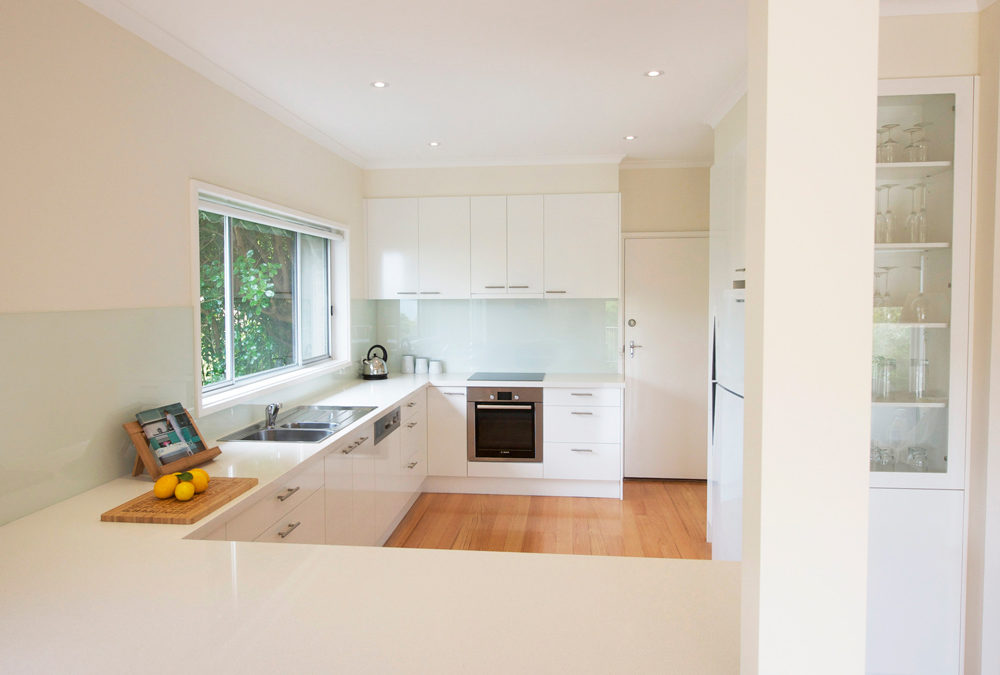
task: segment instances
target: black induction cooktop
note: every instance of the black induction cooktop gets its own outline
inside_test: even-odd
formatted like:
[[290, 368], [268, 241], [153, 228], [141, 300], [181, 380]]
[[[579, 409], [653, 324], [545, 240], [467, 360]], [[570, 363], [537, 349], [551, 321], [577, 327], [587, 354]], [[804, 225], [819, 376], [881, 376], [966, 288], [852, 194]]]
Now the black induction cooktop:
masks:
[[509, 372], [475, 372], [467, 379], [470, 381], [543, 381], [545, 374], [541, 373]]

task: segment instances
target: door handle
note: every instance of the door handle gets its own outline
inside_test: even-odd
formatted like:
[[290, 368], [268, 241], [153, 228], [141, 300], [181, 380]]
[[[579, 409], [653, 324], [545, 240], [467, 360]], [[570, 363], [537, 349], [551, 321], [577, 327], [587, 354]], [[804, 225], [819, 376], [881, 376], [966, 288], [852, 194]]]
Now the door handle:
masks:
[[629, 356], [633, 359], [635, 356], [635, 349], [642, 348], [642, 345], [636, 344], [634, 340], [630, 340], [628, 346], [629, 352]]

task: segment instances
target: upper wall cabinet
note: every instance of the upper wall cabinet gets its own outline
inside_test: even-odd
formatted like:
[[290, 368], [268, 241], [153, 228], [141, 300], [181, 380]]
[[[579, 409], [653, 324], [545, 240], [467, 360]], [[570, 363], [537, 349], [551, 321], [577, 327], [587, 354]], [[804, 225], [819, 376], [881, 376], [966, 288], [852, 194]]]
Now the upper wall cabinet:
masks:
[[369, 298], [394, 299], [417, 296], [419, 289], [418, 262], [418, 228], [419, 208], [418, 199], [384, 199], [367, 201], [367, 254], [369, 289]]
[[367, 201], [367, 250], [369, 297], [375, 299], [434, 298], [469, 298], [469, 197], [450, 198], [426, 198], [376, 199]]
[[544, 297], [618, 298], [619, 277], [619, 194], [604, 194], [544, 195]]
[[468, 298], [470, 294], [470, 197], [465, 197], [419, 198], [419, 235], [418, 239], [419, 261], [419, 294], [421, 298]]
[[542, 297], [543, 233], [543, 196], [488, 196], [471, 198], [471, 293], [477, 297]]
[[617, 298], [619, 285], [619, 194], [602, 194], [448, 197], [367, 200], [369, 298], [374, 299], [521, 298]]

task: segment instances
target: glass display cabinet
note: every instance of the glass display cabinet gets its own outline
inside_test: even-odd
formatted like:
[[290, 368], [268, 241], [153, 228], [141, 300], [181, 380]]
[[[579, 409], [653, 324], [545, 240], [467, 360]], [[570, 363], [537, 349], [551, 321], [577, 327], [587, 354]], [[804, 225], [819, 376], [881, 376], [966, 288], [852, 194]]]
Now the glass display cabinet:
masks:
[[881, 82], [878, 103], [874, 231], [871, 486], [964, 489], [967, 428], [972, 152], [972, 78], [929, 78]]

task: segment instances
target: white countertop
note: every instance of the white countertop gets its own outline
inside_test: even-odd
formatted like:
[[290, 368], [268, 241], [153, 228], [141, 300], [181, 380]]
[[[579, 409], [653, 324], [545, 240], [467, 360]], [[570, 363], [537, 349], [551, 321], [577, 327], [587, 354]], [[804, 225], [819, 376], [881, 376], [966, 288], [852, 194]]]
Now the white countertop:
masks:
[[[182, 538], [211, 519], [187, 526], [100, 522], [99, 514], [152, 488], [150, 478], [121, 478], [0, 527], [0, 671], [5, 673], [52, 672], [94, 673], [261, 672], [620, 672], [735, 673], [738, 669], [739, 617], [739, 564], [701, 561], [186, 540]], [[224, 445], [222, 456], [205, 466], [212, 475], [257, 476], [261, 487], [329, 444], [238, 444]], [[316, 403], [388, 406], [428, 382], [427, 376], [395, 376], [385, 381], [361, 382]], [[454, 381], [431, 375], [434, 384]]]

